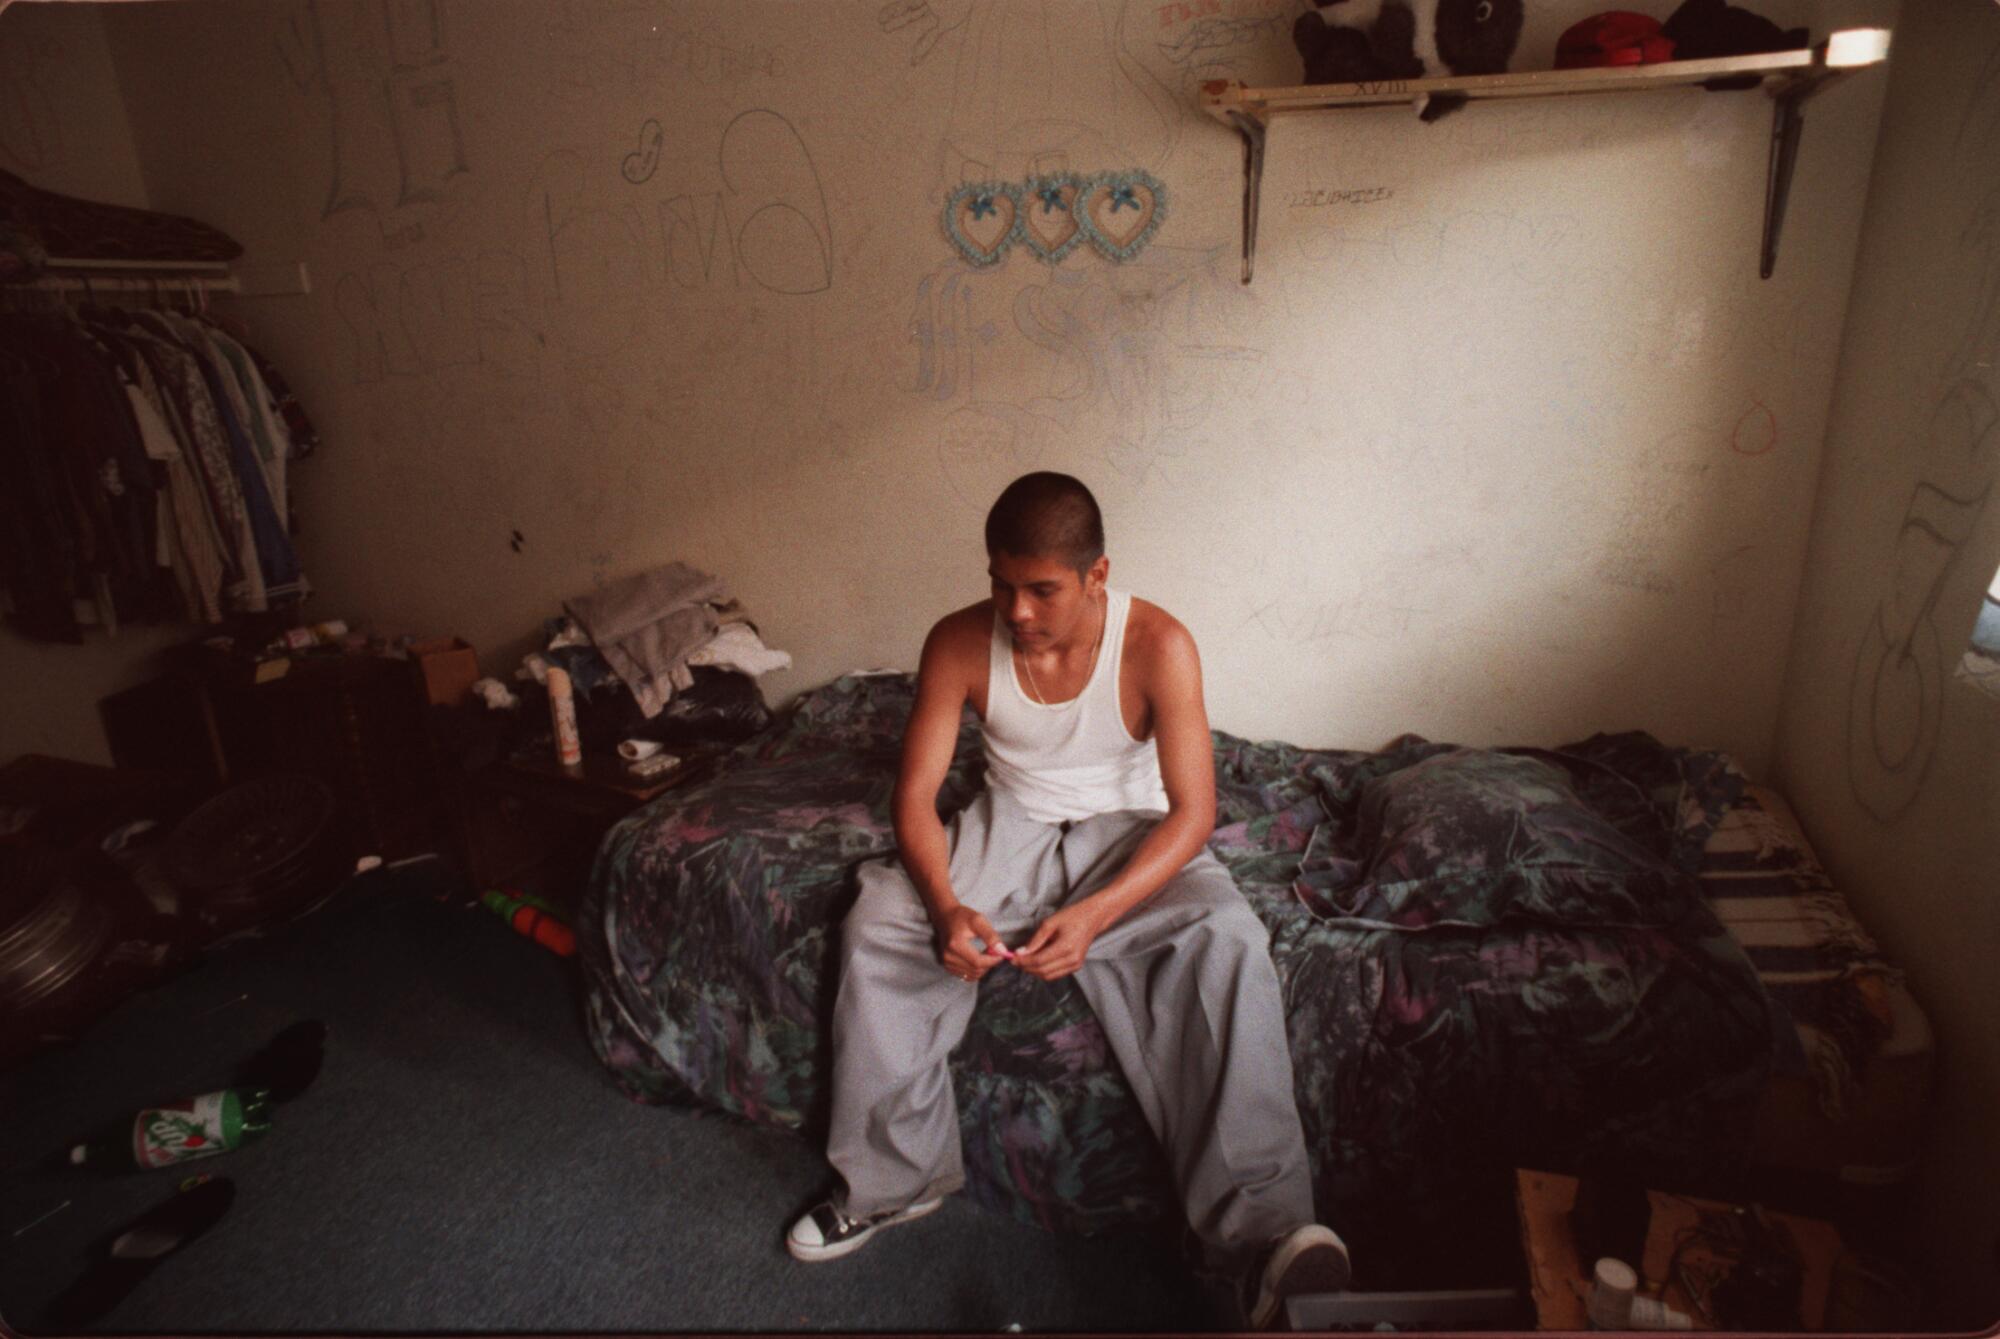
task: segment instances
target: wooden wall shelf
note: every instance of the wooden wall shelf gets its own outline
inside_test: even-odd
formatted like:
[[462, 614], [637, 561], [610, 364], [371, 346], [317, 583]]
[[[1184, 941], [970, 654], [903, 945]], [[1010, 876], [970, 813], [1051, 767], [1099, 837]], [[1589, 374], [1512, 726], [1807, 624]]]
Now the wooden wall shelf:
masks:
[[1239, 132], [1244, 143], [1243, 284], [1252, 281], [1266, 134], [1274, 117], [1287, 114], [1409, 104], [1420, 114], [1437, 100], [1476, 101], [1650, 91], [1681, 87], [1766, 90], [1775, 102], [1760, 274], [1767, 279], [1774, 270], [1778, 240], [1803, 121], [1801, 103], [1837, 77], [1886, 60], [1891, 36], [1885, 28], [1840, 30], [1815, 47], [1759, 55], [1633, 66], [1543, 71], [1346, 84], [1254, 88], [1232, 80], [1206, 81], [1199, 94], [1202, 110]]

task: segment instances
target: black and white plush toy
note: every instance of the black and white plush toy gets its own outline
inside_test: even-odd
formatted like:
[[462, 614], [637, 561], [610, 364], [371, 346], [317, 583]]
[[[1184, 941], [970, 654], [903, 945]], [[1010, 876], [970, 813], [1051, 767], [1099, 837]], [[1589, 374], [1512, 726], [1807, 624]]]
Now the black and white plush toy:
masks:
[[1505, 72], [1519, 40], [1524, 20], [1524, 0], [1331, 0], [1314, 0], [1315, 9], [1300, 15], [1294, 24], [1293, 41], [1303, 59], [1305, 83], [1346, 83], [1419, 78], [1430, 76], [1495, 74]]
[[1309, 84], [1369, 82], [1421, 78], [1425, 68], [1416, 53], [1416, 18], [1409, 4], [1402, 0], [1314, 0], [1318, 8], [1301, 14], [1294, 23], [1293, 40], [1304, 62], [1303, 82]]

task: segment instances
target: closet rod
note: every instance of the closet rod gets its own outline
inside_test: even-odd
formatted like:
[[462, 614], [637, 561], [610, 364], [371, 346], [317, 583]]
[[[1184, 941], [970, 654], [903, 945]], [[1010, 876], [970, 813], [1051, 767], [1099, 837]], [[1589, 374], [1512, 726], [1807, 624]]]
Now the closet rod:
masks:
[[241, 281], [234, 275], [223, 277], [161, 275], [157, 277], [145, 277], [45, 275], [29, 282], [9, 286], [39, 291], [138, 291], [167, 293], [187, 291], [242, 293]]
[[313, 290], [307, 266], [301, 261], [253, 263], [239, 267], [203, 261], [203, 270], [177, 269], [131, 261], [102, 261], [86, 262], [52, 259], [42, 276], [21, 286], [54, 291], [86, 288], [131, 291], [157, 287], [164, 291], [175, 288], [254, 297], [310, 294]]
[[170, 260], [156, 261], [51, 257], [46, 262], [47, 266], [54, 269], [99, 272], [141, 272], [151, 275], [213, 274], [226, 275], [231, 267], [226, 261]]

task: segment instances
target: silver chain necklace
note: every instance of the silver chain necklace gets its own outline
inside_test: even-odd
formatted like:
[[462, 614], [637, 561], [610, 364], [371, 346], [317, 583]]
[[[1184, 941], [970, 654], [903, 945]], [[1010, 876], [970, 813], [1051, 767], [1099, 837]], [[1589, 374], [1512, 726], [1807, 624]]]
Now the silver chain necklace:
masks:
[[[1027, 654], [1022, 652], [1021, 657], [1023, 665], [1027, 670], [1035, 701], [1041, 705], [1058, 705], [1048, 702], [1040, 690]], [[1098, 651], [1100, 648], [1108, 618], [1108, 597], [1090, 658], [1093, 674]], [[1072, 703], [1079, 699], [1071, 699]]]

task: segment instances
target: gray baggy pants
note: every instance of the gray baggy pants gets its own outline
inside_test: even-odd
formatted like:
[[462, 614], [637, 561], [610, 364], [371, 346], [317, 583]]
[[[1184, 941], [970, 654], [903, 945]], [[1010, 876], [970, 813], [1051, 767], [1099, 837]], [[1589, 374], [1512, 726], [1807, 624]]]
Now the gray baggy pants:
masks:
[[[1314, 1219], [1309, 1169], [1297, 1110], [1279, 986], [1265, 929], [1219, 861], [1205, 848], [1161, 889], [1096, 938], [1075, 977], [1144, 1113], [1165, 1149], [1188, 1220], [1216, 1265], [1237, 1262], [1272, 1238]], [[957, 1114], [946, 1059], [969, 1025], [978, 991], [940, 965], [929, 914], [897, 856], [861, 865], [859, 898], [844, 921], [833, 1031], [835, 1062], [829, 1159], [846, 1183], [843, 1211], [862, 1218], [956, 1190], [964, 1182]], [[1035, 821], [1009, 794], [985, 791], [954, 818], [949, 831], [951, 886], [961, 902], [983, 913], [1006, 942], [1017, 943], [1049, 913], [1096, 890], [1119, 871], [1161, 815], [1157, 810], [1110, 813], [1063, 825]]]

